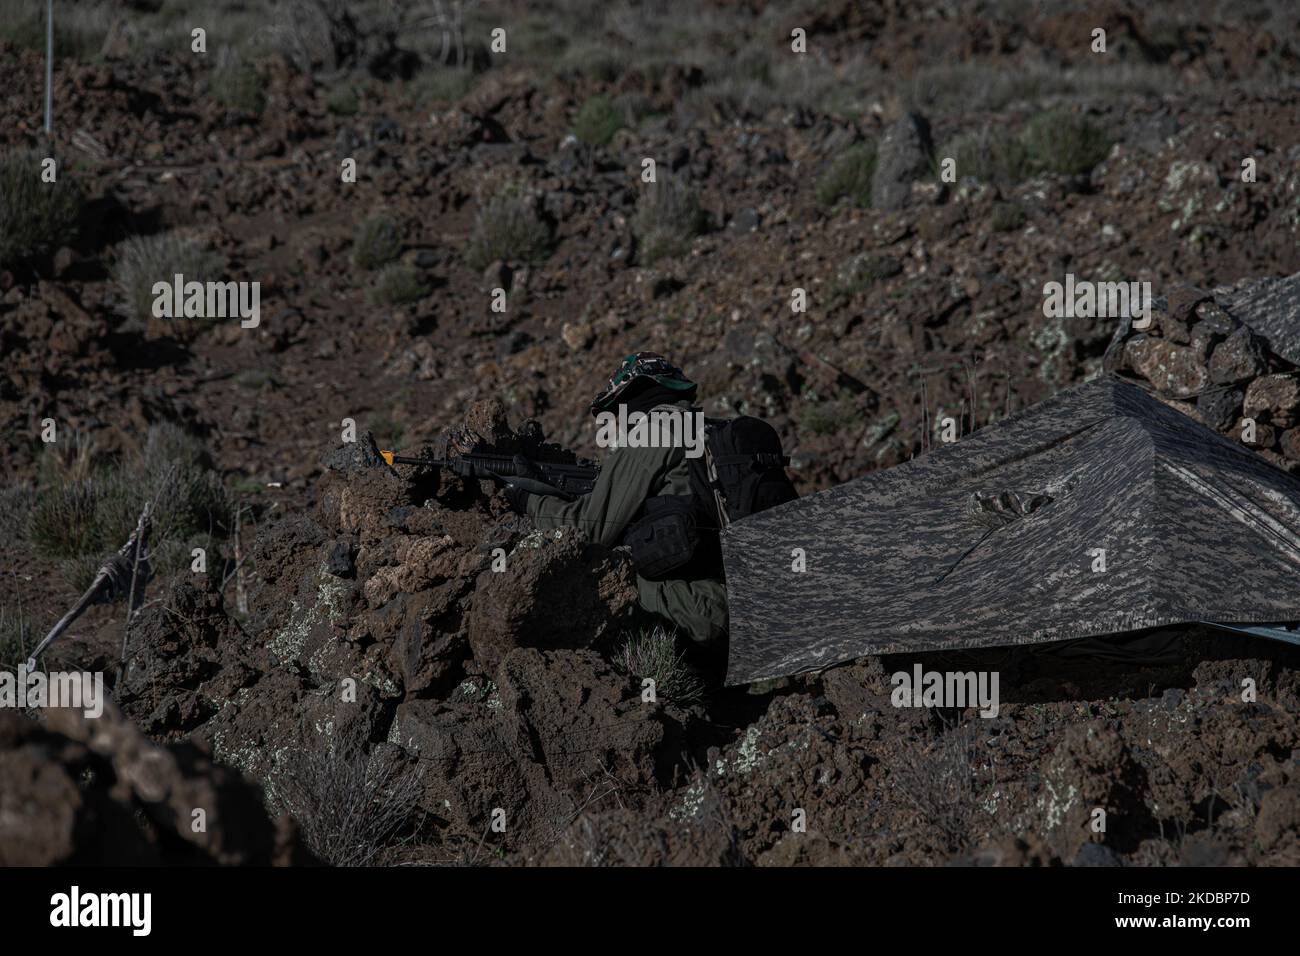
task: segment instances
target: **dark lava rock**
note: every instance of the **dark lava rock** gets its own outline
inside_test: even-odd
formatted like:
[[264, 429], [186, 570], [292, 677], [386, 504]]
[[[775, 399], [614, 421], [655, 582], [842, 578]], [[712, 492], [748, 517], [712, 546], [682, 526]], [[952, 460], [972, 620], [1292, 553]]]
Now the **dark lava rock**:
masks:
[[1241, 326], [1215, 348], [1211, 356], [1209, 371], [1211, 380], [1218, 384], [1236, 383], [1246, 381], [1264, 373], [1268, 369], [1262, 342], [1248, 327]]
[[928, 122], [919, 115], [908, 113], [898, 119], [887, 128], [879, 141], [875, 170], [872, 183], [872, 204], [876, 209], [897, 210], [906, 205], [911, 195], [912, 182], [928, 173], [933, 149]]

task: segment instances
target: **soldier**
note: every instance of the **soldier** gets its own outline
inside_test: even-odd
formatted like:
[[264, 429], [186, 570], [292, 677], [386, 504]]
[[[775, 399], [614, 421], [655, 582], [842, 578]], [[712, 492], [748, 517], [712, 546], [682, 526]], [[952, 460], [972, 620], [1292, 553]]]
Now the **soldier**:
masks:
[[[541, 530], [563, 527], [582, 528], [594, 542], [611, 548], [622, 544], [630, 528], [644, 519], [673, 511], [669, 506], [677, 502], [697, 502], [689, 506], [694, 516], [710, 514], [699, 506], [691, 478], [691, 461], [681, 443], [669, 447], [625, 446], [611, 449], [606, 455], [593, 491], [570, 501], [561, 496], [540, 495], [507, 481], [505, 492], [516, 512], [529, 516]], [[670, 621], [694, 642], [716, 654], [724, 651], [727, 633], [726, 595], [715, 517], [694, 521], [698, 532], [698, 544], [687, 553], [653, 555], [651, 565], [671, 569], [647, 577], [645, 560], [638, 567], [638, 590], [641, 607]], [[625, 405], [628, 414], [653, 411], [695, 416], [696, 384], [662, 356], [650, 351], [628, 355], [590, 406], [593, 417]], [[680, 543], [680, 535], [651, 534], [646, 537]], [[526, 477], [546, 481], [538, 472]], [[634, 559], [642, 556], [633, 548]]]

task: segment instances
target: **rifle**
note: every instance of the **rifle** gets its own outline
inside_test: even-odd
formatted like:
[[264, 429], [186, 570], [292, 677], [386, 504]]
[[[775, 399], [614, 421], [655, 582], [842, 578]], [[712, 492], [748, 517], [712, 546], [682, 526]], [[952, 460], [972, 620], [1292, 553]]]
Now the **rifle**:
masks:
[[544, 476], [546, 483], [518, 474], [512, 455], [470, 452], [446, 460], [401, 456], [387, 450], [381, 450], [380, 454], [389, 465], [414, 465], [448, 469], [466, 478], [490, 478], [506, 480], [536, 494], [551, 495], [559, 494], [570, 499], [591, 492], [599, 474], [599, 465], [592, 463], [567, 463], [527, 460], [530, 465]]

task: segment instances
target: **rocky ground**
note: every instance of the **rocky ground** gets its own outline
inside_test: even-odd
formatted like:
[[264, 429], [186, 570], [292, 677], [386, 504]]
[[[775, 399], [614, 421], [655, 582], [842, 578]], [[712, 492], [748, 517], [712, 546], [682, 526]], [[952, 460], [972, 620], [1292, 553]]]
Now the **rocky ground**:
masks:
[[[42, 634], [79, 593], [71, 560], [35, 537], [27, 515], [77, 468], [40, 443], [41, 421], [51, 417], [106, 463], [130, 460], [161, 421], [197, 437], [229, 500], [224, 525], [192, 530], [214, 553], [209, 572], [161, 574], [135, 621], [112, 734], [100, 740], [65, 715], [0, 724], [1, 808], [31, 839], [0, 842], [4, 861], [161, 860], [483, 863], [1295, 863], [1300, 854], [1296, 650], [1189, 630], [1176, 660], [1100, 662], [1020, 649], [925, 663], [999, 669], [1004, 703], [998, 718], [890, 707], [888, 675], [912, 661], [870, 659], [817, 675], [645, 704], [621, 648], [644, 628], [625, 559], [574, 536], [536, 534], [484, 483], [384, 467], [375, 447], [437, 448], [471, 433], [508, 442], [527, 418], [578, 454], [596, 454], [584, 407], [620, 356], [641, 347], [670, 354], [699, 382], [710, 414], [758, 413], [780, 430], [804, 494], [925, 452], [946, 415], [972, 430], [1107, 368], [1143, 381], [1180, 409], [1292, 471], [1300, 460], [1300, 356], [1253, 329], [1254, 317], [1287, 309], [1287, 295], [1256, 280], [1300, 273], [1300, 160], [1295, 83], [1300, 27], [1284, 10], [1100, 3], [1070, 15], [1022, 3], [923, 6], [698, 4], [675, 11], [676, 35], [640, 7], [563, 4], [548, 19], [505, 5], [476, 10], [463, 57], [375, 28], [358, 3], [351, 32], [302, 3], [300, 33], [266, 47], [209, 23], [210, 53], [191, 54], [187, 18], [107, 3], [100, 44], [59, 61], [54, 145], [86, 203], [68, 236], [0, 265], [0, 415], [5, 477], [0, 604]], [[121, 264], [137, 236], [181, 236], [230, 277], [262, 282], [260, 327], [150, 321], [132, 310]], [[1151, 330], [1116, 329], [1115, 319], [1046, 319], [1042, 285], [1065, 275], [1151, 283], [1160, 301]], [[40, 146], [42, 56], [18, 35], [0, 38], [0, 148]], [[124, 614], [121, 604], [91, 609], [46, 662], [116, 672]], [[1045, 153], [1032, 133], [1043, 113], [1079, 134], [1078, 155]], [[388, 266], [367, 267], [365, 222], [380, 213], [397, 238]], [[666, 214], [639, 178], [645, 157], [682, 191]], [[209, 839], [195, 839], [178, 808], [187, 801], [209, 807]], [[836, 197], [836, 173], [867, 145], [875, 160]], [[139, 752], [170, 769], [151, 787], [129, 768]], [[484, 39], [498, 22], [514, 33], [514, 54], [493, 55]], [[371, 830], [338, 835], [353, 806], [370, 808]], [[1088, 50], [1093, 21], [1109, 31], [1106, 60]], [[419, 291], [395, 296], [384, 282], [395, 266]], [[1105, 840], [1088, 837], [1093, 807], [1110, 818]], [[956, 183], [933, 175], [946, 155], [959, 159]], [[807, 30], [809, 53], [788, 52], [793, 28]], [[343, 419], [358, 423], [358, 442], [339, 447]], [[345, 158], [356, 159], [357, 182], [339, 182]], [[1256, 181], [1242, 181], [1242, 159], [1257, 159]], [[248, 809], [259, 784], [269, 814]]]

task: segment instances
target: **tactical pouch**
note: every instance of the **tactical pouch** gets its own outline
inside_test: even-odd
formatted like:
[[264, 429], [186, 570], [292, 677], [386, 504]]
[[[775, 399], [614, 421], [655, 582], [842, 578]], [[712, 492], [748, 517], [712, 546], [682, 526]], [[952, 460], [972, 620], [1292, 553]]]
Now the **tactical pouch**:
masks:
[[629, 547], [634, 567], [639, 575], [650, 580], [662, 579], [691, 560], [698, 544], [698, 533], [695, 519], [693, 497], [689, 495], [676, 496], [666, 495], [646, 499], [643, 516], [628, 527], [622, 542]]

